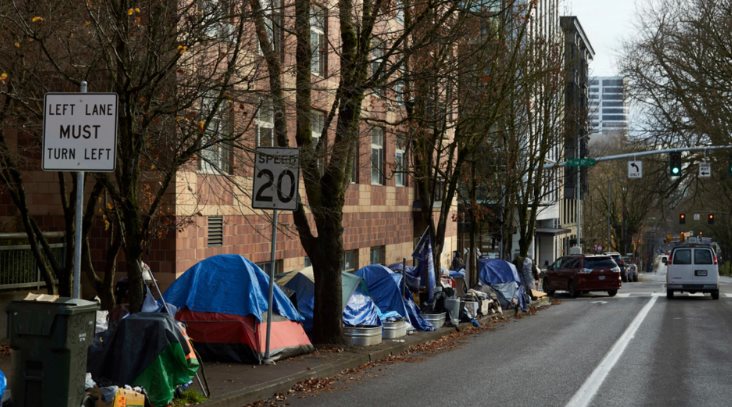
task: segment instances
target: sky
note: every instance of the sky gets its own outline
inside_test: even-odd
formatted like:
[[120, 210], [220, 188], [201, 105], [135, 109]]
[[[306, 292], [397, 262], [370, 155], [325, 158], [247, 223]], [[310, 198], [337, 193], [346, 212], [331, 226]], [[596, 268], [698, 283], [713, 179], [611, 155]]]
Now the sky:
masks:
[[590, 64], [590, 76], [612, 76], [618, 74], [617, 60], [621, 50], [622, 40], [631, 36], [634, 30], [634, 25], [637, 21], [635, 15], [637, 1], [641, 6], [645, 0], [565, 0], [559, 15], [572, 15], [577, 16], [595, 52], [595, 56]]

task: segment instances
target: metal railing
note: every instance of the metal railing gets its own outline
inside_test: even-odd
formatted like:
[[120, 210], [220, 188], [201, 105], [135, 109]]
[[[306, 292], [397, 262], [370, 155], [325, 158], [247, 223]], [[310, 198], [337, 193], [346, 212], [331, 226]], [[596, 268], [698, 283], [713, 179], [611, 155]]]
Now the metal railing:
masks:
[[[45, 286], [40, 270], [33, 255], [29, 244], [0, 244], [0, 290], [16, 289], [23, 288], [34, 288], [39, 289]], [[63, 262], [64, 252], [64, 243], [51, 243], [50, 246], [54, 255], [59, 262]], [[21, 237], [8, 234], [0, 234], [0, 237]]]

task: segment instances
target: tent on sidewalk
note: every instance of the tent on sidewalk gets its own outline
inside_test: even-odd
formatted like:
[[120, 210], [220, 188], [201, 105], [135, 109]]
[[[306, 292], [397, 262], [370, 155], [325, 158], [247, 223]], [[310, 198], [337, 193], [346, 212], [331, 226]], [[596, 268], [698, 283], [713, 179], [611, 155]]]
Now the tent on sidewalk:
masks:
[[423, 319], [416, 305], [409, 294], [402, 292], [402, 275], [391, 270], [383, 265], [377, 264], [372, 264], [357, 270], [355, 274], [360, 277], [365, 281], [369, 295], [374, 301], [384, 315], [388, 316], [392, 315], [401, 317], [407, 320], [417, 329], [427, 331], [431, 331], [435, 329], [433, 325]]
[[527, 305], [524, 296], [525, 290], [520, 281], [515, 265], [507, 261], [500, 259], [494, 259], [480, 258], [478, 261], [479, 277], [479, 283], [492, 286], [500, 295], [499, 300], [503, 308], [511, 308], [516, 305], [520, 306], [522, 310], [527, 310]]
[[119, 321], [118, 325], [110, 331], [101, 345], [92, 347], [89, 352], [88, 369], [96, 382], [113, 384], [121, 386], [127, 384], [144, 388], [151, 403], [156, 406], [166, 406], [172, 401], [176, 387], [191, 382], [199, 366], [188, 340], [171, 316], [166, 313], [151, 313], [141, 312], [130, 315]]
[[[249, 363], [260, 363], [264, 359], [266, 348], [267, 313], [269, 278], [257, 265], [240, 255], [226, 254], [209, 257], [189, 269], [170, 286], [163, 295], [165, 301], [177, 307], [176, 319], [184, 322], [196, 348], [204, 360], [230, 361]], [[274, 285], [272, 321], [270, 336], [270, 357], [275, 360], [284, 357], [309, 352], [314, 349], [301, 324], [304, 319], [279, 287]]]
[[[380, 326], [379, 310], [369, 296], [365, 284], [361, 278], [351, 273], [342, 272], [342, 291], [343, 323], [349, 326]], [[302, 270], [291, 272], [279, 280], [279, 284], [294, 292], [297, 309], [304, 318], [303, 325], [306, 331], [310, 332], [313, 326], [315, 282], [312, 267], [307, 267]]]

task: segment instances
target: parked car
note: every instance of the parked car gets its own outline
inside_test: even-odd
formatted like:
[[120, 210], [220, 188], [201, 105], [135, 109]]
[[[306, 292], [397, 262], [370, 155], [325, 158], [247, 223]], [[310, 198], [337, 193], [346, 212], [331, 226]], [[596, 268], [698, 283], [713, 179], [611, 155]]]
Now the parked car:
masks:
[[551, 297], [555, 292], [560, 290], [567, 291], [573, 298], [583, 293], [593, 291], [606, 291], [610, 297], [615, 296], [621, 284], [620, 268], [610, 255], [570, 255], [559, 258], [548, 268], [543, 280], [543, 290]]
[[675, 292], [685, 292], [694, 293], [699, 292], [711, 294], [712, 299], [717, 300], [719, 296], [718, 278], [718, 260], [715, 252], [710, 245], [698, 244], [685, 244], [674, 247], [666, 261], [667, 267], [666, 281], [667, 291], [667, 298], [673, 298]]
[[625, 265], [626, 275], [626, 280], [629, 282], [637, 282], [639, 278], [639, 272], [637, 264], [636, 264], [631, 256], [627, 256], [622, 259]]
[[622, 282], [624, 282], [628, 281], [626, 271], [625, 263], [620, 253], [616, 252], [606, 252], [605, 255], [610, 255], [620, 268], [620, 270]]

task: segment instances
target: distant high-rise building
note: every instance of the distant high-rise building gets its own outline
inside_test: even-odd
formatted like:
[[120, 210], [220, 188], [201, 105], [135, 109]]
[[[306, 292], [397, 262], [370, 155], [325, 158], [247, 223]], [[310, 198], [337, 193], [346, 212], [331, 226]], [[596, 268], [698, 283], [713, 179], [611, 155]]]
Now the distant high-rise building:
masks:
[[607, 76], [605, 77], [593, 77], [590, 79], [589, 102], [589, 108], [590, 128], [592, 134], [608, 134], [628, 131], [628, 114], [626, 80], [621, 76]]

